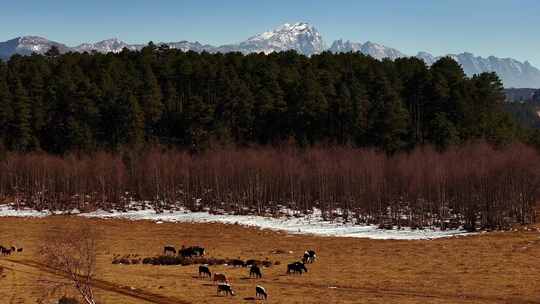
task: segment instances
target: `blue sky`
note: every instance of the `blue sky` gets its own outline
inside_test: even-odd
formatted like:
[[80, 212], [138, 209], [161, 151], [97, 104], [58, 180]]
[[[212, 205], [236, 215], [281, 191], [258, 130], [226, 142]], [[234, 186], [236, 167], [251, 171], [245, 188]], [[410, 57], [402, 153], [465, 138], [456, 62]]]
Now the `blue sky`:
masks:
[[224, 1], [140, 0], [93, 0], [87, 1], [69, 0], [30, 0], [22, 1], [0, 0], [0, 42], [19, 36], [32, 34], [73, 45], [86, 41], [95, 41], [116, 37], [130, 43], [189, 40], [216, 45], [241, 41], [257, 33], [271, 29], [285, 22], [307, 21], [315, 26], [322, 34], [327, 44], [339, 38], [362, 42], [369, 40], [394, 47], [408, 54], [415, 54], [419, 51], [427, 51], [437, 55], [467, 51], [484, 56], [513, 57], [521, 61], [528, 60], [540, 68], [540, 0], [383, 0], [367, 1], [339, 0], [329, 1], [275, 0], [271, 1], [253, 0]]

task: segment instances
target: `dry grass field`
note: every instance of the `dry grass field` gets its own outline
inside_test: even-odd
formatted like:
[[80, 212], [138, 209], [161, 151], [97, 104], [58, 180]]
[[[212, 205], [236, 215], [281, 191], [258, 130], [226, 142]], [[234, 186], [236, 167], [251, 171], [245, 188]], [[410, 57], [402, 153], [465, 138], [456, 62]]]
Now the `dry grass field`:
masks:
[[[540, 303], [540, 234], [538, 230], [484, 234], [466, 237], [421, 241], [387, 241], [363, 239], [302, 236], [242, 227], [237, 225], [152, 223], [145, 221], [102, 220], [60, 216], [41, 219], [0, 218], [0, 244], [14, 244], [25, 249], [23, 253], [8, 257], [0, 257], [0, 303], [36, 303], [46, 288], [39, 282], [52, 276], [40, 260], [39, 248], [43, 238], [52, 231], [61, 232], [66, 226], [89, 224], [96, 228], [100, 238], [98, 257], [98, 279], [94, 286], [100, 303], [255, 303], [255, 284], [264, 285], [269, 293], [268, 303], [514, 303]], [[112, 259], [115, 254], [138, 254], [142, 256], [153, 256], [159, 254], [164, 244], [205, 246], [212, 257], [272, 260], [282, 264], [263, 269], [263, 279], [248, 279], [248, 269], [222, 266], [212, 267], [212, 271], [222, 272], [230, 276], [237, 295], [233, 297], [217, 297], [215, 287], [210, 281], [197, 278], [197, 266], [112, 265]], [[309, 272], [301, 276], [285, 275], [286, 264], [296, 260], [308, 248], [316, 249], [319, 257], [317, 262], [308, 266]], [[272, 254], [276, 248], [292, 253]]]

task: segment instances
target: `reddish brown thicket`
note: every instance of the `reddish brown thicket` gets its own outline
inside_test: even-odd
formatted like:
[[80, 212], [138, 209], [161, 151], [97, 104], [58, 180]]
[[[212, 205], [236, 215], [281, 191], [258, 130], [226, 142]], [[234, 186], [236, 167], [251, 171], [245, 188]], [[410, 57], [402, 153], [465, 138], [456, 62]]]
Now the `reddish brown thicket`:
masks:
[[463, 225], [470, 229], [479, 228], [492, 229], [505, 228], [514, 223], [529, 223], [534, 221], [534, 209], [540, 183], [540, 157], [535, 150], [518, 143], [498, 150], [486, 144], [472, 144], [467, 146], [453, 148], [441, 153], [427, 147], [389, 157], [373, 150], [338, 147], [301, 150], [293, 148], [269, 148], [223, 149], [196, 155], [174, 150], [153, 149], [143, 152], [130, 152], [114, 154], [102, 152], [93, 155], [60, 157], [41, 154], [9, 154], [0, 164], [0, 195], [14, 202], [19, 207], [25, 206], [39, 209], [57, 210], [128, 209], [131, 202], [148, 201], [158, 212], [180, 206], [195, 210], [209, 207], [211, 212], [225, 211], [246, 214], [276, 213], [284, 207], [300, 212], [310, 212], [315, 207], [321, 209], [325, 218], [339, 217], [351, 222], [419, 227], [452, 227]]

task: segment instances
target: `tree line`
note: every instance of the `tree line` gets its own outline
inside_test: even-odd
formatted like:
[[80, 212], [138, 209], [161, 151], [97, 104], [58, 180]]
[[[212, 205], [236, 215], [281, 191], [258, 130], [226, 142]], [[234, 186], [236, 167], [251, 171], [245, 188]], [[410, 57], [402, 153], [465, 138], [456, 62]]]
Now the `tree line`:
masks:
[[516, 223], [534, 223], [540, 176], [540, 155], [532, 148], [518, 143], [496, 149], [489, 144], [479, 143], [460, 147], [452, 147], [443, 152], [427, 147], [391, 155], [371, 149], [359, 149], [343, 147], [299, 149], [291, 146], [275, 148], [270, 147], [210, 150], [197, 154], [176, 150], [155, 148], [137, 152], [129, 149], [121, 153], [99, 152], [93, 155], [76, 155], [56, 156], [38, 152], [22, 154], [10, 151], [0, 163], [0, 199], [15, 203], [15, 207], [28, 207], [40, 210], [128, 210], [136, 204], [154, 208], [158, 212], [180, 208], [187, 208], [193, 211], [230, 212], [237, 214], [279, 215], [283, 207], [302, 213], [309, 213], [315, 208], [321, 209], [326, 220], [339, 217], [348, 222], [416, 227], [456, 227], [461, 225], [469, 229], [505, 229]]
[[485, 73], [468, 78], [458, 63], [450, 58], [443, 58], [428, 68], [422, 60], [412, 58], [379, 61], [358, 53], [338, 54], [324, 53], [307, 58], [294, 52], [243, 55], [239, 53], [217, 54], [186, 52], [150, 44], [139, 52], [125, 50], [118, 54], [78, 53], [60, 54], [53, 49], [44, 55], [12, 56], [8, 62], [0, 62], [0, 145], [9, 151], [44, 151], [56, 154], [78, 151], [94, 152], [99, 150], [116, 151], [123, 147], [138, 148], [156, 144], [187, 149], [197, 152], [220, 145], [273, 145], [290, 141], [302, 147], [320, 144], [376, 148], [391, 153], [429, 144], [441, 149], [480, 138], [495, 144], [503, 144], [516, 140], [528, 140], [528, 136], [502, 108], [505, 97], [500, 79], [493, 73]]

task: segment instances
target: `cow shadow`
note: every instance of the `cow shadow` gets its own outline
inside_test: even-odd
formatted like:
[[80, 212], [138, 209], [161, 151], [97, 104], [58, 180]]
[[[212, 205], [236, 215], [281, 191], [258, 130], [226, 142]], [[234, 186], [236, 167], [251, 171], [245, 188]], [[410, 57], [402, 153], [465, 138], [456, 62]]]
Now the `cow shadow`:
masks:
[[247, 297], [243, 299], [246, 301], [256, 301], [256, 298], [254, 297]]

